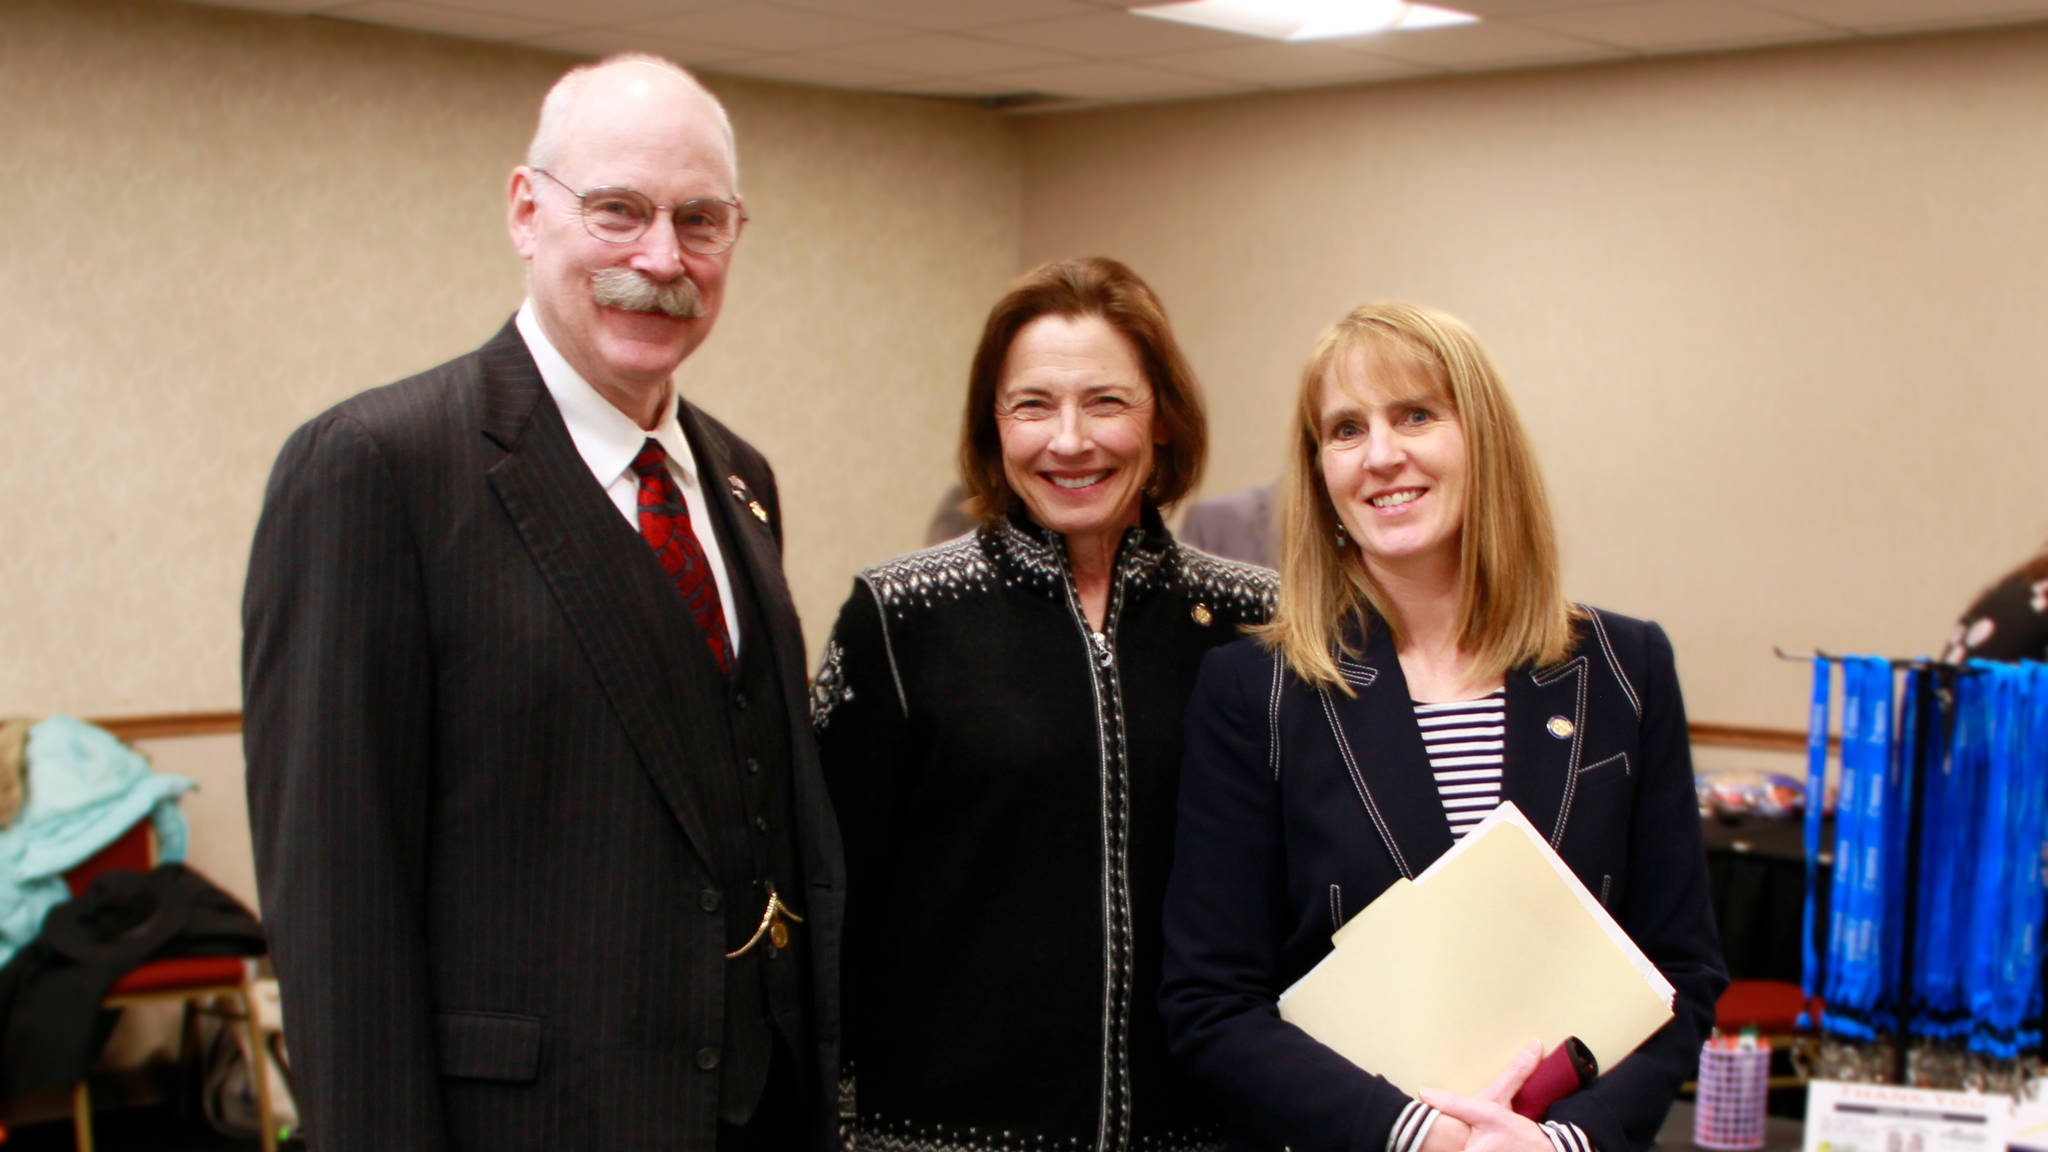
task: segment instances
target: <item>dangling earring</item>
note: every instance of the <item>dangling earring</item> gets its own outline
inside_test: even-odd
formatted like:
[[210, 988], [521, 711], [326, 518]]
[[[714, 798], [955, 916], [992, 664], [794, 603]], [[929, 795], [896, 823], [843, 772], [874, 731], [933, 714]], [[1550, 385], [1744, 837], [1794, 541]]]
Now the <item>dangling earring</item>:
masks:
[[1343, 524], [1339, 523], [1336, 528], [1335, 533], [1335, 540], [1337, 548], [1341, 550], [1349, 547], [1350, 543], [1346, 530]]

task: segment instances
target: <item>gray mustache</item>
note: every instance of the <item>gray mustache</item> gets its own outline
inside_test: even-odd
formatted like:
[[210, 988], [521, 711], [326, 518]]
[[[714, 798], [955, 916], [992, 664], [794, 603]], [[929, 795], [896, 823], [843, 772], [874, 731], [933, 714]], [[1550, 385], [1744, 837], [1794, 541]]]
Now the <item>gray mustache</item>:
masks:
[[662, 313], [678, 319], [699, 319], [703, 313], [701, 295], [693, 281], [686, 276], [668, 284], [661, 284], [630, 268], [613, 267], [592, 274], [593, 299], [598, 305], [633, 311]]

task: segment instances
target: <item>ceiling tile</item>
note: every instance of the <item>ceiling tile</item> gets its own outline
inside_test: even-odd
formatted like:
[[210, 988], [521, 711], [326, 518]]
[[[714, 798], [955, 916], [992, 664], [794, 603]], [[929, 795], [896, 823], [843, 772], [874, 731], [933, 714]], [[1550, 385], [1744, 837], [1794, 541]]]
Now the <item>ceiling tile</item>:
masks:
[[1698, 50], [1840, 37], [1842, 31], [1814, 21], [1715, 0], [1660, 0], [1527, 16], [1518, 20], [1519, 24], [1626, 48], [1655, 52]]
[[672, 15], [684, 10], [712, 6], [717, 0], [577, 0], [573, 4], [565, 4], [557, 0], [437, 0], [439, 6], [492, 12], [496, 14], [592, 27]]
[[343, 7], [332, 0], [196, 0], [207, 6], [284, 13], [310, 14], [333, 8]]
[[1102, 100], [1175, 99], [1226, 93], [1237, 87], [1215, 78], [1157, 68], [1138, 63], [1093, 61], [983, 75], [980, 79], [1005, 83], [1007, 90], [1044, 92], [1050, 94]]
[[870, 89], [886, 89], [911, 78], [902, 73], [806, 56], [788, 55], [760, 55], [725, 61], [703, 70], [707, 73], [722, 73], [827, 87]]
[[1029, 20], [1084, 14], [1094, 6], [1074, 0], [775, 0], [776, 5], [829, 14], [901, 24], [931, 30], [957, 30]]
[[1228, 47], [1244, 43], [1244, 37], [1193, 26], [1131, 15], [1127, 12], [1103, 10], [1076, 16], [995, 26], [975, 31], [978, 38], [1033, 46], [1096, 58], [1121, 58]]
[[1420, 75], [1432, 71], [1416, 64], [1313, 43], [1239, 43], [1230, 47], [1150, 57], [1148, 62], [1209, 76], [1263, 86], [1286, 87], [1315, 86]]
[[1861, 32], [1884, 32], [1923, 30], [2048, 19], [2048, 0], [1756, 0], [1776, 10]]
[[764, 5], [727, 4], [631, 25], [633, 29], [748, 49], [760, 53], [799, 53], [817, 48], [903, 37], [906, 33], [900, 27]]
[[1471, 71], [1628, 58], [1651, 53], [1812, 41], [1834, 30], [1874, 35], [2048, 20], [2048, 0], [1442, 0], [1443, 5], [1483, 17], [1479, 24], [1297, 45], [1269, 44], [1127, 15], [1141, 0], [193, 0], [222, 7], [313, 14], [483, 40], [508, 40], [592, 57], [627, 50], [656, 52], [692, 66], [806, 84], [950, 95], [984, 95], [1031, 89], [1067, 94], [1070, 102], [1027, 109], [1375, 80], [1450, 70]]
[[522, 43], [594, 58], [621, 52], [644, 52], [663, 56], [689, 67], [706, 66], [757, 54], [744, 49], [614, 28], [576, 29], [520, 39]]
[[1063, 64], [1074, 60], [1070, 55], [1024, 46], [942, 34], [927, 34], [871, 43], [822, 49], [811, 54], [847, 63], [924, 76], [949, 76]]
[[1514, 21], [1526, 15], [1576, 9], [1625, 6], [1640, 0], [1440, 0], [1430, 0], [1438, 6], [1465, 12], [1485, 19]]
[[1415, 63], [1463, 69], [1518, 66], [1618, 58], [1632, 55], [1628, 51], [1546, 31], [1502, 23], [1484, 22], [1453, 27], [1394, 31], [1371, 36], [1324, 41], [1333, 45], [1348, 46]]
[[984, 76], [964, 76], [960, 77], [932, 77], [909, 80], [887, 86], [886, 90], [896, 94], [970, 100], [1015, 95], [1020, 91], [1014, 83]]
[[336, 18], [420, 30], [479, 40], [515, 40], [567, 29], [560, 20], [544, 21], [522, 16], [446, 7], [400, 0], [371, 0], [373, 2], [338, 6], [322, 14]]

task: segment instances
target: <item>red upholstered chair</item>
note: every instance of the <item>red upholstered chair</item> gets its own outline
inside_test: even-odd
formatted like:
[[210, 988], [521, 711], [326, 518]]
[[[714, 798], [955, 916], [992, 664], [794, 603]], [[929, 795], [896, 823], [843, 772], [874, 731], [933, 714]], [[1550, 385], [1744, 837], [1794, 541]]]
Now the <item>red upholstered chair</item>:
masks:
[[1746, 1028], [1753, 1028], [1777, 1051], [1788, 1053], [1790, 1074], [1773, 1074], [1770, 1087], [1788, 1087], [1804, 1084], [1818, 1029], [1799, 1025], [1801, 1014], [1812, 1008], [1811, 1020], [1818, 1020], [1822, 1006], [1817, 998], [1809, 1004], [1801, 986], [1789, 982], [1764, 979], [1739, 979], [1732, 981], [1716, 1004], [1715, 1027], [1724, 1034], [1738, 1034]]
[[[111, 1009], [144, 1002], [176, 1001], [185, 1004], [188, 1014], [193, 1001], [222, 995], [240, 1000], [249, 1038], [262, 1148], [267, 1152], [275, 1152], [276, 1132], [268, 1084], [268, 1060], [258, 1018], [251, 963], [240, 956], [170, 958], [144, 963], [114, 983], [103, 1003]], [[156, 848], [152, 822], [145, 817], [105, 849], [68, 871], [64, 877], [74, 898], [84, 892], [94, 878], [105, 872], [121, 870], [147, 871], [155, 865]], [[73, 1112], [77, 1146], [80, 1152], [92, 1152], [91, 1105], [87, 1083], [82, 1080], [73, 1091]]]

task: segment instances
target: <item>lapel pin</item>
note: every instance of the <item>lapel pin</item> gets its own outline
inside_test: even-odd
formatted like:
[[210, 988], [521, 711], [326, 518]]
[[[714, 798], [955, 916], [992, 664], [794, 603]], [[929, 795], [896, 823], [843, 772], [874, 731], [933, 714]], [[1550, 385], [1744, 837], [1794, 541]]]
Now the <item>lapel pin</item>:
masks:
[[1575, 726], [1570, 720], [1560, 714], [1549, 719], [1545, 727], [1551, 736], [1560, 740], [1569, 739], [1575, 731]]
[[1204, 603], [1196, 603], [1191, 610], [1192, 619], [1199, 625], [1206, 627], [1213, 622], [1213, 614], [1210, 608]]
[[769, 513], [759, 501], [753, 498], [744, 479], [736, 474], [729, 474], [727, 478], [732, 495], [737, 499], [745, 503], [758, 520], [765, 524], [769, 522]]

